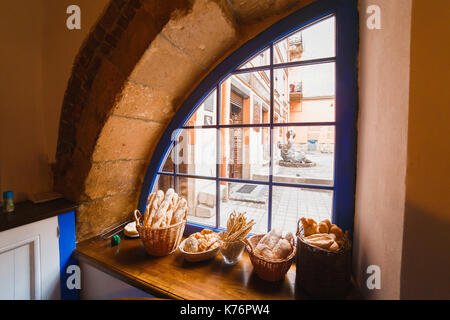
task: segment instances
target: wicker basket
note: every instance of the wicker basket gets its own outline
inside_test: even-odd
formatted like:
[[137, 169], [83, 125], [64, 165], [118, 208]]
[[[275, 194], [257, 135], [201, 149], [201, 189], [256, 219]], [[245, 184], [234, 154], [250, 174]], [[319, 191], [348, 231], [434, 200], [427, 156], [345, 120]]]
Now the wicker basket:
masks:
[[303, 239], [304, 232], [299, 220], [297, 228], [297, 249], [296, 272], [296, 284], [308, 294], [315, 298], [324, 299], [341, 299], [345, 297], [348, 291], [350, 285], [351, 269], [351, 243], [348, 239], [340, 250], [335, 252], [323, 249], [306, 243]]
[[296, 249], [294, 241], [292, 242], [293, 249], [292, 253], [284, 260], [271, 260], [265, 259], [254, 254], [254, 249], [259, 242], [264, 236], [264, 233], [260, 235], [255, 235], [247, 239], [246, 240], [246, 244], [247, 250], [255, 272], [258, 276], [264, 280], [272, 282], [279, 281], [283, 279], [290, 268], [295, 257], [296, 253]]
[[183, 235], [186, 223], [186, 215], [183, 220], [175, 224], [168, 227], [158, 228], [153, 228], [142, 225], [143, 217], [138, 211], [135, 211], [136, 227], [143, 244], [148, 254], [155, 256], [162, 256], [169, 255], [177, 249]]

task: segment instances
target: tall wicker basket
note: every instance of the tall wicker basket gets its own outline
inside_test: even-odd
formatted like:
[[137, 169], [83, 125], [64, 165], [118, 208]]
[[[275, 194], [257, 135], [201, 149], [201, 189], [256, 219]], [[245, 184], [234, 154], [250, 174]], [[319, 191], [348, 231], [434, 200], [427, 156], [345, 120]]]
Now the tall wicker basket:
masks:
[[306, 243], [303, 239], [304, 232], [299, 220], [297, 228], [297, 250], [296, 273], [296, 282], [298, 286], [308, 294], [315, 298], [324, 299], [344, 299], [350, 287], [351, 267], [351, 244], [350, 240], [346, 241], [341, 249], [336, 252], [329, 251]]
[[265, 259], [254, 254], [254, 250], [259, 242], [264, 236], [264, 233], [259, 235], [255, 235], [247, 239], [246, 240], [246, 247], [255, 272], [258, 276], [264, 280], [268, 281], [273, 282], [279, 281], [283, 279], [290, 268], [294, 259], [295, 259], [296, 250], [294, 240], [292, 243], [293, 248], [292, 252], [286, 259], [280, 260], [273, 260]]
[[183, 220], [175, 224], [168, 227], [158, 228], [153, 228], [142, 225], [143, 217], [141, 214], [136, 211], [135, 213], [136, 227], [143, 244], [148, 254], [154, 256], [165, 256], [170, 254], [177, 249], [181, 241], [184, 231], [186, 223], [186, 215]]

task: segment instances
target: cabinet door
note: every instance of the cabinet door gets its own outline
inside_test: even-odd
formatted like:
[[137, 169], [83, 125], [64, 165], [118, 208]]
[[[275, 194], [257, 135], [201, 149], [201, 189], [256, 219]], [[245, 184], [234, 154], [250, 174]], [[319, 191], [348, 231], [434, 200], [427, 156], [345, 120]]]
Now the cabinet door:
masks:
[[18, 300], [29, 299], [60, 299], [59, 267], [58, 226], [57, 217], [47, 219], [9, 230], [0, 233], [0, 289], [0, 299]]

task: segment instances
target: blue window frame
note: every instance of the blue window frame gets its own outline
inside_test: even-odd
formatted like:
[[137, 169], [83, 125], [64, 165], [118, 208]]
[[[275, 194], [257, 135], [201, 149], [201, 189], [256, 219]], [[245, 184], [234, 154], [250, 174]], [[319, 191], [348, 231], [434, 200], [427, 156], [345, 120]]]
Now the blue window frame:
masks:
[[[333, 191], [332, 221], [352, 234], [353, 226], [356, 171], [357, 112], [358, 108], [357, 73], [358, 36], [358, 13], [356, 0], [319, 0], [281, 20], [245, 44], [222, 62], [203, 80], [185, 101], [170, 123], [159, 142], [151, 160], [143, 184], [138, 207], [140, 211], [144, 211], [148, 195], [154, 188], [160, 175], [171, 177], [176, 188], [178, 178], [193, 178], [214, 181], [216, 186], [216, 203], [219, 204], [220, 182], [240, 182], [267, 186], [269, 190], [268, 203], [268, 216], [267, 227], [271, 229], [272, 215], [272, 193], [274, 187], [289, 187], [328, 190]], [[229, 178], [220, 176], [220, 135], [216, 133], [216, 176], [201, 176], [178, 172], [175, 165], [171, 172], [163, 171], [164, 161], [173, 147], [179, 129], [197, 129], [186, 124], [199, 106], [215, 90], [217, 114], [214, 123], [209, 122], [198, 129], [214, 129], [218, 132], [224, 128], [268, 128], [270, 135], [270, 160], [268, 180], [260, 181]], [[277, 127], [333, 126], [335, 134], [334, 177], [332, 185], [293, 183], [274, 181], [273, 170], [273, 131]], [[274, 69], [335, 63], [335, 120], [327, 122], [310, 122], [280, 123], [274, 122]], [[270, 82], [270, 119], [267, 123], [249, 124], [221, 124], [220, 113], [221, 83], [232, 74], [240, 74], [258, 71], [268, 71]], [[335, 20], [335, 56], [301, 61], [274, 63], [274, 44], [301, 29], [332, 16]], [[269, 49], [270, 62], [266, 65], [249, 68], [240, 67], [252, 56]], [[206, 226], [187, 222], [187, 233], [198, 231]], [[216, 224], [210, 228], [218, 230], [220, 226], [220, 205], [216, 205]]]

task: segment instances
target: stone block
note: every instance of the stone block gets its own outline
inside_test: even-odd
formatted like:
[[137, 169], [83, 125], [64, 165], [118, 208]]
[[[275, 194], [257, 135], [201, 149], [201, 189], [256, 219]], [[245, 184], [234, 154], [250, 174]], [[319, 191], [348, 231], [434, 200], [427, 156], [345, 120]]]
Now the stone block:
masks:
[[117, 115], [120, 115], [137, 118], [151, 120], [164, 123], [168, 122], [173, 116], [175, 112], [174, 106], [171, 102], [167, 93], [160, 91], [154, 89], [131, 81], [127, 81], [121, 94], [117, 100], [112, 112]]
[[173, 15], [161, 32], [164, 36], [196, 61], [203, 66], [208, 67], [217, 61], [236, 40], [236, 31], [232, 21], [226, 14], [218, 3], [208, 0], [197, 0], [190, 11], [186, 14], [180, 15]]
[[[130, 20], [128, 25], [121, 35], [113, 49], [111, 51], [109, 58], [114, 65], [116, 65], [123, 74], [128, 76], [141, 58], [144, 53], [157, 35], [158, 33], [154, 25], [153, 16], [144, 10], [137, 10], [135, 16]], [[119, 25], [115, 28], [123, 28], [123, 22]]]
[[154, 23], [156, 28], [160, 31], [164, 25], [168, 22], [172, 14], [176, 11], [178, 15], [186, 14], [192, 7], [194, 0], [172, 0], [168, 1], [152, 0], [143, 0], [143, 4], [142, 7], [154, 17]]
[[91, 167], [91, 164], [89, 160], [79, 149], [75, 148], [72, 155], [70, 159], [70, 164], [63, 172], [59, 172], [55, 177], [54, 189], [64, 195], [64, 197], [70, 200], [75, 201], [79, 201], [81, 197], [82, 193], [84, 189], [84, 182], [88, 174]]
[[204, 192], [199, 192], [198, 195], [198, 199], [197, 203], [200, 205], [203, 205], [212, 208], [215, 206], [216, 198], [215, 200], [215, 195], [210, 193]]
[[92, 157], [92, 161], [97, 162], [101, 161], [114, 160], [145, 159], [150, 155], [150, 153], [155, 147], [166, 126], [156, 122], [140, 120], [119, 116], [112, 115], [107, 121], [99, 137]]
[[129, 191], [137, 191], [141, 189], [146, 167], [144, 160], [138, 160], [126, 161], [120, 160], [118, 161], [109, 161], [98, 163], [93, 163], [85, 182], [84, 194], [82, 200], [91, 200]]
[[167, 92], [169, 101], [174, 101], [185, 96], [188, 91], [192, 89], [193, 85], [197, 82], [204, 69], [190, 57], [183, 52], [168, 41], [165, 37], [158, 35], [144, 54], [129, 78], [132, 80], [150, 87], [159, 92]]
[[209, 206], [198, 205], [195, 209], [195, 215], [196, 217], [207, 218], [211, 218], [215, 213], [215, 209], [208, 207]]
[[80, 120], [77, 126], [76, 141], [76, 145], [88, 155], [92, 154], [94, 146], [105, 122], [107, 116], [114, 105], [116, 98], [121, 91], [126, 78], [123, 75], [113, 64], [106, 59], [103, 59], [99, 70], [92, 85], [91, 92], [86, 106], [82, 112]]
[[239, 23], [243, 24], [262, 20], [273, 15], [279, 14], [290, 10], [297, 6], [304, 6], [314, 1], [315, 0], [257, 0], [259, 1], [251, 0], [229, 0], [230, 5], [237, 16], [237, 19]]
[[122, 222], [131, 219], [133, 211], [136, 210], [138, 194], [137, 192], [128, 192], [87, 202], [82, 202], [77, 209], [76, 218], [76, 235], [77, 241], [82, 241], [99, 234], [106, 228], [114, 224]]

